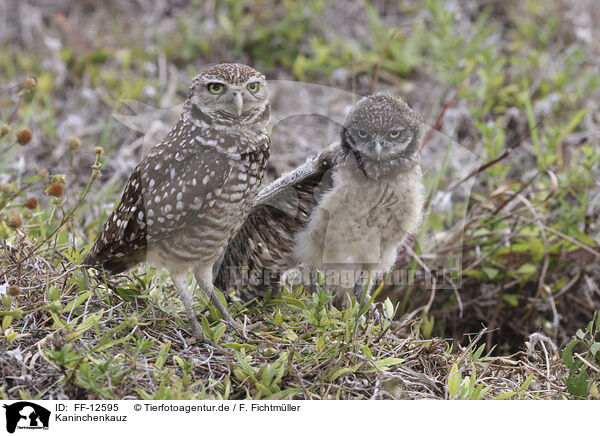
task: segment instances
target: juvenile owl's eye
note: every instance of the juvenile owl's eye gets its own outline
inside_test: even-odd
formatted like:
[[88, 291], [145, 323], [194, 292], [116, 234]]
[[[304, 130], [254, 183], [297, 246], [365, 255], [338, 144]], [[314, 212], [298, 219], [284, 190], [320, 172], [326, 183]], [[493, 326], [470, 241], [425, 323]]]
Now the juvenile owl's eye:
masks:
[[391, 139], [395, 139], [399, 137], [401, 135], [402, 131], [403, 130], [393, 130], [389, 132], [389, 136]]
[[225, 90], [225, 86], [220, 83], [214, 82], [208, 84], [207, 88], [210, 93], [216, 95], [223, 93]]
[[357, 130], [357, 135], [362, 139], [366, 138], [368, 135], [366, 131], [364, 130]]
[[247, 85], [247, 90], [253, 94], [259, 91], [259, 83], [257, 82], [253, 82], [248, 84]]

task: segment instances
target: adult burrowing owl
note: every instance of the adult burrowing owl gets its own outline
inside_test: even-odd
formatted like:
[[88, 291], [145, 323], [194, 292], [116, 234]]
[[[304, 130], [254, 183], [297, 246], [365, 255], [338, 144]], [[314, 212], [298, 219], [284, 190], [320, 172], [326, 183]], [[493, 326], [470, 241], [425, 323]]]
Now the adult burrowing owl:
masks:
[[88, 265], [100, 266], [113, 273], [119, 273], [145, 259], [168, 269], [192, 326], [192, 334], [199, 339], [204, 338], [191, 304], [189, 288], [186, 283], [186, 275], [192, 269], [200, 287], [229, 323], [235, 323], [214, 292], [212, 268], [230, 239], [246, 219], [262, 179], [266, 162], [269, 156], [269, 137], [267, 129], [270, 113], [268, 88], [264, 76], [248, 66], [237, 64], [221, 64], [206, 69], [193, 79], [180, 119], [168, 135], [145, 156], [128, 180], [121, 200], [105, 224], [95, 244], [83, 262]]
[[360, 281], [370, 277], [371, 283], [392, 267], [399, 247], [407, 234], [414, 233], [420, 225], [424, 199], [419, 151], [423, 128], [421, 119], [406, 103], [387, 94], [379, 94], [361, 99], [348, 115], [341, 132], [341, 142], [333, 145], [298, 169], [276, 181], [260, 193], [248, 218], [225, 252], [217, 276], [217, 285], [228, 288], [247, 273], [250, 280], [238, 289], [243, 298], [260, 296], [278, 284], [279, 272], [299, 265], [313, 272], [320, 270], [328, 275], [327, 282], [340, 299], [352, 290], [362, 289]]

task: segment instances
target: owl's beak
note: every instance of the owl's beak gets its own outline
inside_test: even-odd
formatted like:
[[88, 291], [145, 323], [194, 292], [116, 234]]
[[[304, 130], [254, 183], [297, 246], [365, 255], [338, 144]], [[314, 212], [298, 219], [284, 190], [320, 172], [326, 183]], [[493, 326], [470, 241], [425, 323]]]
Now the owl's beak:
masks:
[[236, 92], [234, 93], [233, 102], [234, 106], [237, 112], [238, 117], [242, 114], [243, 110], [243, 97], [241, 92]]
[[378, 160], [380, 160], [383, 149], [383, 148], [380, 141], [379, 140], [375, 140], [374, 143], [374, 150]]

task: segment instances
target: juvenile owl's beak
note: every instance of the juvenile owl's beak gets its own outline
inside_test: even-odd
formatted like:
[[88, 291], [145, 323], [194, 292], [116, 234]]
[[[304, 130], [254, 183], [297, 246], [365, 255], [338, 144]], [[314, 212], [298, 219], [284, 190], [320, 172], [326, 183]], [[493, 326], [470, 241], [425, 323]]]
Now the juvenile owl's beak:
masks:
[[380, 160], [383, 149], [380, 141], [379, 140], [375, 140], [374, 143], [374, 149], [378, 160]]
[[234, 106], [237, 112], [238, 117], [242, 114], [243, 110], [243, 97], [241, 92], [236, 92], [234, 93], [233, 102]]

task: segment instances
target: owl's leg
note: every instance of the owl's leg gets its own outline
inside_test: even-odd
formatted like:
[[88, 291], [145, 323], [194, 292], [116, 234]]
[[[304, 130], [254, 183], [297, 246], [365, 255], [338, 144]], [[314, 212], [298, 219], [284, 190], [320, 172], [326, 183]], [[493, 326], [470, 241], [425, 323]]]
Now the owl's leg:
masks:
[[178, 294], [184, 305], [185, 310], [192, 327], [192, 336], [201, 342], [208, 342], [199, 324], [195, 313], [191, 303], [189, 288], [188, 284], [187, 284], [185, 275], [171, 274], [171, 277]]
[[236, 322], [222, 303], [218, 297], [215, 291], [212, 283], [210, 279], [207, 280], [201, 272], [195, 269], [194, 275], [199, 286], [202, 291], [208, 297], [210, 301], [220, 313], [223, 320], [228, 323], [235, 325]]
[[371, 279], [365, 276], [365, 272], [361, 270], [360, 277], [357, 277], [354, 287], [354, 294], [358, 303], [362, 306], [367, 303], [371, 299], [369, 291], [370, 286], [370, 282], [368, 284], [363, 284], [363, 278]]
[[369, 304], [371, 297], [370, 291], [372, 287], [371, 281], [373, 277], [369, 277], [369, 281], [367, 284], [363, 284], [362, 278], [366, 276], [362, 275], [357, 280], [354, 286], [354, 294], [358, 303], [362, 309], [368, 305], [368, 309], [365, 313], [370, 313], [375, 321], [375, 324], [380, 324], [380, 315], [373, 303]]
[[245, 325], [238, 322], [232, 317], [227, 309], [222, 303], [214, 289], [211, 276], [209, 280], [201, 269], [194, 269], [194, 275], [201, 289], [209, 299], [210, 301], [220, 313], [223, 320], [228, 324], [234, 328], [242, 331], [243, 332], [250, 330], [260, 325], [260, 323]]
[[311, 290], [312, 292], [316, 292], [317, 288], [317, 283], [318, 285], [317, 279], [318, 273], [315, 269], [311, 269], [310, 274], [310, 282]]

